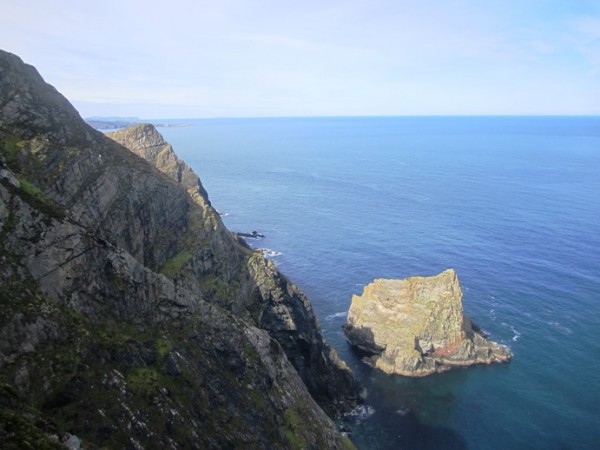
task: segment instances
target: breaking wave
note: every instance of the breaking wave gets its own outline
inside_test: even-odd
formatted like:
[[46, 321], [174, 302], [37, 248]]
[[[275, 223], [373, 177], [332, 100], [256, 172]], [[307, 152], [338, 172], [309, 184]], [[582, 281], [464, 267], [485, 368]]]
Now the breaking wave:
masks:
[[368, 405], [359, 405], [351, 411], [344, 414], [344, 418], [353, 420], [358, 421], [362, 421], [367, 419], [372, 416], [375, 412], [374, 408]]
[[332, 320], [339, 317], [346, 317], [347, 315], [347, 311], [343, 311], [336, 313], [327, 315], [325, 319], [328, 320]]

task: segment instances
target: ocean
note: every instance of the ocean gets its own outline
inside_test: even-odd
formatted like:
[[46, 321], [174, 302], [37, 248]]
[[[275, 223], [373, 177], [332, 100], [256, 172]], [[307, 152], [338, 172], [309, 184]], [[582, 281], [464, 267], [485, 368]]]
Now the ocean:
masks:
[[[350, 422], [351, 437], [359, 449], [600, 449], [600, 117], [366, 117], [360, 118], [184, 119], [164, 121], [186, 126], [158, 128], [175, 150], [200, 176], [212, 202], [232, 231], [264, 233], [265, 239], [250, 244], [271, 249], [279, 269], [310, 296], [325, 336], [368, 389], [368, 412]], [[340, 332], [352, 297], [374, 279], [436, 274], [449, 267], [455, 268], [463, 288], [465, 312], [494, 340], [510, 346], [514, 354], [511, 364], [469, 367], [417, 380], [383, 374], [362, 363]]]

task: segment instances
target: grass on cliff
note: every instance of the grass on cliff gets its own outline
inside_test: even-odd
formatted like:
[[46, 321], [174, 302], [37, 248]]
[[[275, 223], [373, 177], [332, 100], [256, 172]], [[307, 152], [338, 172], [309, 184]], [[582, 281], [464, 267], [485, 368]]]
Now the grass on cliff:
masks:
[[12, 386], [5, 384], [0, 384], [0, 448], [7, 449], [34, 449], [45, 450], [64, 449], [64, 446], [59, 443], [57, 438], [55, 441], [52, 436], [56, 436], [57, 431], [53, 423], [43, 417], [39, 411], [28, 405], [24, 405], [23, 400], [19, 396]]
[[285, 436], [289, 443], [290, 449], [295, 450], [299, 450], [304, 448], [303, 442], [300, 438], [298, 433], [303, 422], [297, 411], [289, 407], [284, 413], [284, 425], [281, 430]]
[[[202, 425], [204, 444], [211, 441], [227, 444], [234, 448], [247, 448], [243, 428], [251, 414], [273, 414], [268, 392], [264, 386], [258, 389], [247, 385], [260, 386], [259, 372], [262, 365], [256, 347], [243, 338], [238, 350], [243, 372], [223, 355], [215, 359], [215, 348], [228, 342], [228, 337], [201, 321], [185, 323], [167, 329], [151, 324], [139, 327], [123, 320], [109, 319], [97, 323], [33, 291], [27, 293], [21, 280], [14, 280], [10, 296], [6, 299], [7, 315], [0, 320], [0, 326], [19, 312], [31, 323], [40, 317], [66, 331], [65, 339], [36, 346], [35, 357], [22, 356], [19, 363], [0, 369], [0, 448], [59, 448], [51, 439], [52, 435], [64, 436], [67, 431], [80, 437], [85, 442], [96, 442], [104, 448], [121, 448], [132, 433], [124, 426], [137, 417], [152, 431], [184, 442], [190, 431], [186, 417], [195, 417]], [[297, 405], [286, 410], [279, 424], [262, 431], [267, 442], [282, 443], [289, 449], [308, 448], [310, 433], [319, 436], [319, 429], [307, 429], [305, 405]], [[25, 362], [32, 380], [47, 379], [50, 386], [33, 388], [27, 399], [14, 399], [15, 408], [2, 409], [2, 386], [15, 379], [15, 371]], [[180, 373], [174, 376], [167, 371], [167, 355], [180, 352], [184, 355], [177, 357]], [[83, 380], [81, 389], [69, 403], [56, 402], [73, 392], [73, 380]], [[172, 408], [184, 415], [165, 421], [165, 413]], [[176, 351], [178, 343], [189, 342], [192, 337], [204, 345], [183, 346]], [[144, 349], [155, 357], [141, 358], [137, 349]], [[12, 435], [2, 443], [3, 427]], [[94, 434], [94, 430], [111, 430], [109, 435]], [[317, 437], [318, 448], [325, 448], [325, 441]], [[92, 421], [94, 425], [90, 431], [81, 425]], [[123, 380], [122, 388], [113, 380]], [[193, 394], [189, 388], [196, 384]]]
[[44, 194], [45, 193], [27, 179], [22, 173], [19, 162], [19, 154], [26, 145], [26, 141], [23, 141], [13, 136], [5, 136], [0, 146], [1, 152], [5, 159], [7, 166], [17, 175], [20, 185], [20, 190], [13, 188], [12, 185], [6, 186], [20, 196], [20, 197], [34, 208], [39, 210], [52, 217], [61, 219], [67, 216], [64, 209]]
[[24, 177], [19, 177], [21, 192], [21, 198], [29, 204], [35, 209], [41, 211], [51, 217], [59, 219], [63, 219], [67, 216], [65, 209], [46, 196], [40, 189]]
[[171, 258], [164, 263], [158, 271], [162, 274], [171, 277], [177, 274], [189, 261], [192, 257], [191, 252], [187, 251], [182, 251]]
[[134, 393], [151, 398], [156, 392], [161, 385], [162, 377], [161, 375], [155, 367], [132, 367], [125, 375], [127, 383]]
[[5, 157], [7, 165], [13, 170], [16, 170], [18, 165], [18, 156], [25, 143], [16, 137], [14, 136], [4, 136], [1, 147], [0, 148], [3, 156]]

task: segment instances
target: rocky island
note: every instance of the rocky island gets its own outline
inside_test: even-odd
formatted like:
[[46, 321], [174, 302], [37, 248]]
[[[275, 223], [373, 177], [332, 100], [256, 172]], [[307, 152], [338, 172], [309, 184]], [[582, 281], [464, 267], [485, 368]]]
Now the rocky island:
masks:
[[455, 270], [449, 269], [437, 275], [429, 277], [412, 277], [401, 280], [389, 279], [377, 279], [365, 287], [362, 296], [353, 296], [344, 331], [351, 344], [367, 354], [366, 362], [387, 373], [418, 377], [448, 370], [452, 367], [510, 361], [511, 351], [505, 346], [489, 341], [483, 332], [463, 314], [462, 292]]
[[0, 50], [0, 448], [42, 448], [213, 449], [230, 448], [291, 449], [354, 448], [351, 442], [340, 434], [331, 418], [357, 405], [358, 387], [350, 370], [325, 341], [308, 298], [270, 262], [227, 229], [212, 206], [199, 178], [174, 152], [152, 125], [141, 125], [113, 134], [114, 141], [85, 123], [70, 103], [31, 67], [14, 55]]

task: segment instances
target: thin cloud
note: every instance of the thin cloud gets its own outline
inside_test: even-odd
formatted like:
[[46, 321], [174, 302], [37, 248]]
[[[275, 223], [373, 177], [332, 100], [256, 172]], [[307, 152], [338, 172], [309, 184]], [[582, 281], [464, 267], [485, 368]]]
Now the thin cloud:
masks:
[[44, 77], [82, 108], [83, 115], [95, 115], [102, 102], [121, 111], [130, 105], [126, 115], [194, 115], [275, 115], [553, 113], [599, 114], [600, 73], [600, 11], [584, 1], [479, 2], [475, 0], [426, 1], [366, 1], [290, 2], [247, 0], [225, 0], [218, 2], [175, 0], [156, 8], [141, 0], [90, 2], [67, 0], [3, 0], [0, 17], [0, 48], [16, 53], [38, 68]]
[[591, 70], [594, 75], [600, 75], [600, 17], [592, 16], [585, 16], [579, 18], [573, 22], [573, 39], [575, 48], [587, 61]]

